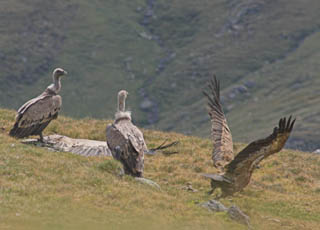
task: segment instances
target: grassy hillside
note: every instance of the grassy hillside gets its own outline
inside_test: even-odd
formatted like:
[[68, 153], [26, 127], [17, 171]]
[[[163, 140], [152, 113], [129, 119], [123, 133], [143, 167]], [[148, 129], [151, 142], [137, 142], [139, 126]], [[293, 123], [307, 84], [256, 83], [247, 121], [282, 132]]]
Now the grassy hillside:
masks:
[[[176, 133], [166, 133], [148, 130], [143, 130], [149, 147], [154, 147], [167, 138], [171, 140], [180, 140], [180, 145], [174, 148], [180, 153], [170, 156], [160, 153], [154, 156], [145, 156], [145, 177], [153, 180], [161, 186], [160, 191], [138, 183], [128, 176], [121, 178], [115, 174], [119, 164], [110, 158], [77, 156], [70, 153], [53, 152], [42, 148], [25, 145], [7, 135], [14, 118], [14, 112], [1, 109], [0, 114], [0, 229], [130, 229], [135, 228], [150, 229], [246, 229], [245, 227], [233, 222], [223, 213], [214, 214], [196, 205], [215, 197], [206, 195], [210, 188], [210, 182], [198, 175], [203, 172], [214, 172], [210, 156], [211, 146], [210, 140], [184, 136]], [[320, 192], [320, 159], [318, 155], [289, 150], [284, 150], [264, 161], [255, 173], [249, 186], [233, 197], [220, 200], [226, 205], [236, 204], [250, 216], [254, 229], [317, 229], [320, 224], [320, 204], [318, 199]], [[65, 117], [61, 117], [47, 128], [45, 134], [55, 133], [64, 134], [72, 137], [104, 140], [104, 128], [109, 121], [85, 119], [75, 120]], [[197, 192], [190, 192], [183, 188], [190, 182]], [[239, 151], [244, 145], [236, 144], [236, 150]]]
[[63, 81], [63, 113], [69, 116], [78, 117], [113, 118], [117, 91], [124, 88], [130, 92], [129, 104], [135, 115], [136, 122], [144, 127], [208, 137], [210, 130], [201, 90], [212, 73], [216, 73], [222, 82], [223, 103], [235, 140], [246, 142], [260, 135], [266, 135], [281, 116], [293, 114], [299, 118], [289, 147], [310, 150], [320, 148], [318, 141], [320, 134], [315, 125], [318, 123], [319, 85], [318, 75], [319, 69], [320, 5], [317, 0], [271, 0], [216, 0], [212, 1], [172, 0], [110, 0], [106, 1], [96, 0], [89, 1], [79, 0], [57, 1], [12, 0], [1, 4], [0, 11], [1, 18], [0, 29], [2, 33], [0, 40], [0, 106], [15, 109], [28, 99], [39, 94], [51, 82], [50, 75], [54, 67], [61, 66], [70, 73]]

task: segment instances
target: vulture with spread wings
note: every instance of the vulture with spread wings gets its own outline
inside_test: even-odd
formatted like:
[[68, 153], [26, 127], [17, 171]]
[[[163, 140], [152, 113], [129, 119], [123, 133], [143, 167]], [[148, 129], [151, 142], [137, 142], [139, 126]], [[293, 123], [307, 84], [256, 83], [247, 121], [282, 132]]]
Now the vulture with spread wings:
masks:
[[231, 133], [224, 115], [220, 101], [220, 87], [215, 75], [209, 84], [210, 93], [204, 92], [204, 93], [208, 100], [208, 107], [209, 113], [212, 123], [212, 133], [214, 149], [212, 155], [214, 166], [224, 173], [218, 174], [203, 174], [203, 176], [211, 179], [211, 193], [217, 188], [221, 188], [222, 192], [222, 196], [226, 196], [231, 195], [236, 192], [240, 191], [249, 184], [253, 172], [257, 165], [264, 159], [280, 151], [284, 146], [289, 137], [294, 125], [295, 120], [291, 121], [291, 115], [288, 120], [285, 118], [281, 118], [278, 126], [274, 128], [273, 133], [266, 138], [255, 141], [250, 144], [234, 157], [233, 152], [233, 146]]

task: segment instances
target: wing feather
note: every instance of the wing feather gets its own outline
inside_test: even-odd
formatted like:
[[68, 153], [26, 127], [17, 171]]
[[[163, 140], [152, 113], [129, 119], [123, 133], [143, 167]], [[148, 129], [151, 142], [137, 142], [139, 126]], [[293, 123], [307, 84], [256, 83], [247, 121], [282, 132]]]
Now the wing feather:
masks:
[[116, 128], [120, 131], [125, 138], [129, 140], [136, 151], [140, 153], [140, 152], [144, 152], [143, 153], [148, 151], [143, 135], [139, 128], [138, 128], [129, 120], [122, 120], [118, 123], [116, 123], [114, 124]]
[[18, 117], [19, 119], [17, 121], [19, 125], [19, 127], [23, 127], [23, 128], [31, 126], [36, 124], [43, 123], [47, 122], [47, 121], [52, 119], [54, 115], [60, 111], [62, 102], [61, 97], [58, 95], [54, 95], [52, 96], [47, 96], [39, 98], [35, 101], [31, 103], [25, 108], [23, 109], [21, 113], [18, 113]]
[[275, 127], [273, 133], [269, 136], [267, 138], [258, 140], [251, 143], [239, 153], [231, 163], [227, 167], [227, 174], [242, 175], [247, 172], [251, 173], [255, 167], [254, 166], [264, 159], [271, 155], [280, 151], [284, 146], [290, 135], [292, 131], [294, 126], [295, 120], [291, 121], [292, 117], [290, 116], [287, 122], [286, 118], [281, 118], [277, 127]]
[[208, 87], [210, 92], [203, 91], [203, 93], [206, 97], [208, 101], [208, 113], [211, 119], [212, 125], [211, 133], [212, 135], [214, 150], [213, 148], [212, 156], [213, 162], [215, 167], [221, 169], [231, 161], [232, 161], [234, 157], [233, 152], [233, 145], [232, 136], [225, 117], [220, 100], [220, 84], [215, 75], [209, 82]]
[[56, 94], [49, 90], [47, 90], [37, 97], [30, 100], [20, 107], [17, 113], [16, 117], [16, 121], [13, 128], [11, 130], [9, 135], [22, 138], [31, 135], [35, 135], [42, 132], [43, 129], [49, 124], [51, 120], [57, 118], [59, 112], [62, 104], [62, 100], [60, 96]]
[[139, 177], [143, 175], [144, 161], [144, 154], [147, 150], [147, 147], [144, 141], [143, 134], [136, 126], [132, 124], [130, 119], [122, 119], [116, 122], [111, 125], [107, 126], [106, 135], [108, 147], [109, 147], [111, 151], [114, 158], [118, 160], [123, 164], [125, 171], [135, 176], [139, 176]]

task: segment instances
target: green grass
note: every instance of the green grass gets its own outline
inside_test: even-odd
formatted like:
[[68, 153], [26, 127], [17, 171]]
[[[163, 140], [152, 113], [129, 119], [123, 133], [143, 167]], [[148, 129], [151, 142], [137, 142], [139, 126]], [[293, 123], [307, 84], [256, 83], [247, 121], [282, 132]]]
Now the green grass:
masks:
[[[143, 127], [208, 137], [210, 131], [208, 118], [201, 90], [213, 72], [221, 79], [225, 110], [235, 141], [248, 142], [257, 137], [269, 134], [280, 117], [294, 114], [299, 119], [289, 146], [310, 150], [320, 147], [318, 141], [320, 134], [316, 127], [319, 115], [317, 108], [319, 101], [319, 31], [320, 25], [318, 0], [252, 1], [245, 0], [231, 1], [154, 0], [153, 15], [146, 26], [142, 26], [143, 16], [146, 11], [148, 0], [125, 0], [92, 1], [76, 0], [61, 1], [53, 3], [49, 0], [25, 1], [13, 0], [3, 4], [0, 10], [2, 17], [0, 45], [0, 105], [7, 108], [16, 109], [27, 100], [41, 93], [50, 82], [50, 74], [54, 67], [61, 66], [70, 73], [63, 81], [63, 114], [77, 118], [89, 117], [108, 119], [113, 117], [118, 89], [127, 89], [130, 94], [128, 105], [133, 112], [135, 121]], [[141, 110], [140, 105], [143, 100], [141, 89], [157, 104], [153, 110]], [[229, 98], [233, 88], [249, 82], [253, 83], [247, 94], [236, 94], [234, 98]], [[163, 71], [157, 72], [158, 65], [167, 57], [169, 53], [173, 54], [166, 62]], [[143, 33], [156, 35], [161, 41], [147, 39], [140, 35]], [[150, 124], [149, 119], [156, 119], [155, 123]]]
[[[118, 177], [119, 163], [108, 157], [84, 157], [68, 153], [47, 151], [47, 149], [21, 144], [19, 140], [9, 137], [7, 134], [14, 121], [14, 111], [0, 109], [0, 229], [130, 229], [134, 228], [149, 229], [247, 229], [232, 221], [223, 213], [214, 214], [198, 206], [198, 204], [213, 198], [206, 193], [210, 190], [210, 182], [199, 175], [199, 171], [206, 173], [215, 172], [211, 160], [211, 140], [194, 137], [190, 137], [175, 133], [167, 133], [149, 130], [143, 130], [148, 147], [159, 145], [164, 139], [179, 140], [180, 144], [172, 149], [180, 153], [169, 156], [159, 153], [154, 156], [145, 156], [145, 177], [153, 180], [161, 186], [161, 191], [136, 182], [130, 176]], [[236, 204], [250, 216], [254, 229], [317, 229], [320, 224], [319, 182], [320, 178], [320, 159], [318, 155], [289, 150], [284, 150], [262, 162], [261, 168], [256, 170], [250, 184], [241, 192], [232, 197], [220, 200], [226, 205]], [[104, 140], [105, 126], [111, 121], [87, 119], [76, 120], [65, 117], [60, 117], [45, 130], [45, 134], [59, 133], [72, 137]], [[199, 192], [190, 192], [184, 189], [189, 182]], [[235, 147], [238, 151], [245, 146], [237, 143]]]

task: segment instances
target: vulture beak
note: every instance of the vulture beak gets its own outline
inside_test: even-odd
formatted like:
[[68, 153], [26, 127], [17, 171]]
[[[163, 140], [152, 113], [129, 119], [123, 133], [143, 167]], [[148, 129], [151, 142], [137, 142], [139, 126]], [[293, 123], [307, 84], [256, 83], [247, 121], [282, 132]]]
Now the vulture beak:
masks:
[[69, 73], [66, 71], [64, 71], [64, 75], [67, 75]]

